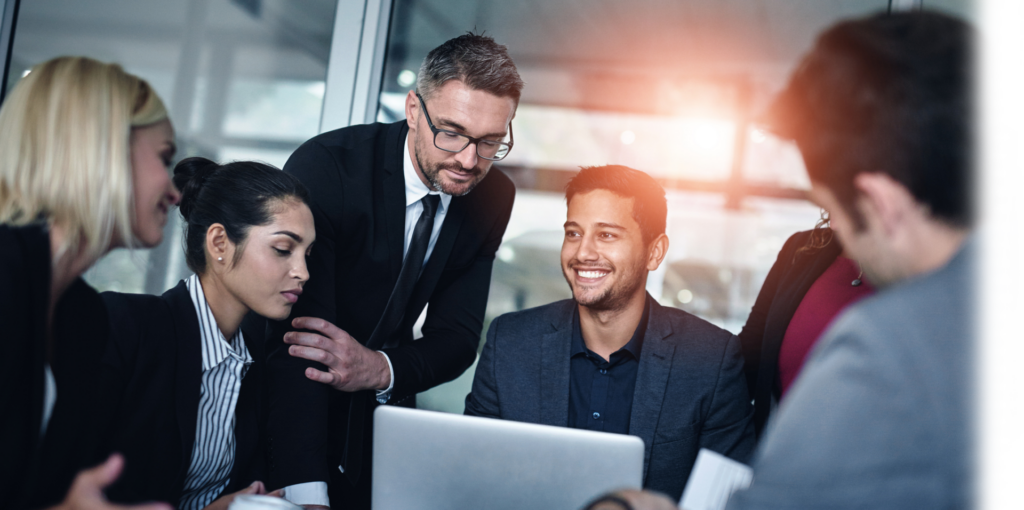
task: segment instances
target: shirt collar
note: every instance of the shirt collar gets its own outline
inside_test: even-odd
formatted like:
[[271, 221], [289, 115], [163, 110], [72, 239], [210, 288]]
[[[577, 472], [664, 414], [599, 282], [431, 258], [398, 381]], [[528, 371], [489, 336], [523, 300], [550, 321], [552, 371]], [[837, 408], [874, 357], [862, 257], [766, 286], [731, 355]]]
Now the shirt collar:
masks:
[[[650, 303], [649, 297], [645, 302], [643, 314], [630, 340], [621, 348], [617, 352], [627, 351], [637, 360], [639, 360], [645, 335], [649, 317]], [[579, 354], [586, 354], [588, 350], [583, 339], [580, 325], [579, 308], [575, 305], [573, 319], [573, 335], [570, 352], [570, 358], [574, 357]]]
[[440, 212], [446, 212], [452, 196], [447, 194], [436, 191], [432, 191], [422, 182], [413, 165], [409, 148], [409, 139], [407, 134], [403, 149], [404, 156], [403, 169], [405, 184], [406, 203], [407, 207], [418, 202], [425, 196], [429, 194], [440, 195]]
[[202, 360], [202, 368], [204, 372], [211, 370], [229, 356], [233, 355], [248, 365], [253, 361], [244, 342], [243, 334], [240, 327], [229, 343], [225, 338], [223, 334], [217, 326], [213, 313], [205, 297], [199, 277], [194, 274], [185, 281], [195, 308], [200, 328]]

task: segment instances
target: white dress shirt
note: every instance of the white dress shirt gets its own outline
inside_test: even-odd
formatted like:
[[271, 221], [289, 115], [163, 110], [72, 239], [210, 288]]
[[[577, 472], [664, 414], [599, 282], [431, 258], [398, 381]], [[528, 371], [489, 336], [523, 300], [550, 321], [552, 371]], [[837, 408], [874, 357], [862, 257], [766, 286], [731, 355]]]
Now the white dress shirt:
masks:
[[179, 505], [181, 510], [200, 510], [215, 500], [228, 484], [235, 457], [235, 410], [243, 378], [253, 360], [246, 348], [240, 328], [229, 342], [220, 331], [204, 294], [198, 276], [193, 275], [185, 281], [195, 307], [200, 327], [202, 352], [202, 375], [196, 433], [191, 459]]
[[[440, 203], [434, 217], [434, 222], [423, 264], [424, 269], [434, 248], [453, 196], [436, 191], [431, 191], [419, 177], [412, 162], [407, 135], [403, 148], [404, 157], [403, 166], [406, 200], [403, 260], [409, 249], [415, 226], [423, 212], [422, 198], [429, 194], [439, 195]], [[305, 505], [320, 505], [329, 506], [326, 482], [308, 482], [285, 487], [285, 498], [294, 504]], [[390, 359], [382, 351], [378, 351], [383, 355], [387, 362], [391, 381], [387, 389], [377, 391], [377, 400], [381, 403], [387, 402], [393, 389], [394, 373]], [[344, 466], [338, 466], [339, 470], [344, 471]]]

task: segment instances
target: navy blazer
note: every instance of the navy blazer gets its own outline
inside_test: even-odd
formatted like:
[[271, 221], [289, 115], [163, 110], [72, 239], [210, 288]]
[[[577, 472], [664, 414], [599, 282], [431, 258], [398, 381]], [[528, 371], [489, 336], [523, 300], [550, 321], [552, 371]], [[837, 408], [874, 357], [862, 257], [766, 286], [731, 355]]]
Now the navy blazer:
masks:
[[[746, 463], [755, 445], [751, 406], [745, 383], [738, 339], [728, 332], [681, 310], [661, 306], [648, 295], [651, 308], [640, 360], [630, 419], [629, 433], [644, 440], [644, 487], [663, 492], [676, 500], [680, 498], [700, 448], [707, 448]], [[574, 300], [564, 300], [536, 308], [503, 315], [491, 323], [470, 393], [466, 399], [465, 414], [567, 427], [570, 389], [570, 353]]]
[[[201, 335], [197, 315], [184, 281], [160, 296], [106, 292], [102, 296], [109, 313], [111, 328], [110, 342], [103, 358], [105, 404], [111, 414], [106, 450], [123, 453], [126, 467], [120, 478], [105, 492], [114, 502], [166, 501], [176, 506], [184, 487], [195, 440], [202, 375]], [[264, 477], [266, 460], [264, 440], [264, 384], [265, 362], [264, 347], [265, 321], [251, 313], [242, 324], [244, 341], [253, 361], [243, 379], [235, 411], [236, 460], [223, 494], [235, 492]]]

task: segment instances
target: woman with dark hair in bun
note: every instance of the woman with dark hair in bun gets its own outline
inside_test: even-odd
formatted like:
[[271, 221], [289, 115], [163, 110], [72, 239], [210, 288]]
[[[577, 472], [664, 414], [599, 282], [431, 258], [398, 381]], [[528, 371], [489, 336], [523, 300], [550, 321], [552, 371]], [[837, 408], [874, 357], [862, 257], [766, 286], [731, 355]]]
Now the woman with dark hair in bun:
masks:
[[305, 259], [315, 238], [314, 225], [305, 188], [293, 177], [267, 165], [251, 162], [237, 162], [221, 165], [202, 158], [189, 158], [176, 165], [173, 180], [182, 192], [179, 210], [186, 223], [184, 237], [186, 261], [195, 274], [161, 296], [103, 293], [113, 332], [103, 366], [109, 386], [103, 394], [117, 401], [114, 424], [106, 444], [111, 451], [121, 452], [129, 469], [107, 492], [112, 501], [167, 501], [179, 509], [225, 508], [237, 494], [264, 494], [265, 463], [263, 386], [265, 374], [263, 339], [265, 319], [286, 319], [308, 278]]

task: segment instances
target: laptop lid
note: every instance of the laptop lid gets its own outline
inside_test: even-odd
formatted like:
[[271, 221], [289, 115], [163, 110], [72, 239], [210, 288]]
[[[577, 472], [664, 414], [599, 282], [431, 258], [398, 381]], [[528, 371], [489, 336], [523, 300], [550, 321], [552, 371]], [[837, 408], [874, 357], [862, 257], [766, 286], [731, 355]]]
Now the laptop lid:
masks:
[[578, 509], [595, 497], [611, 490], [641, 487], [644, 450], [643, 441], [639, 437], [388, 406], [376, 408], [374, 421], [372, 509], [376, 510], [441, 509], [451, 510]]

